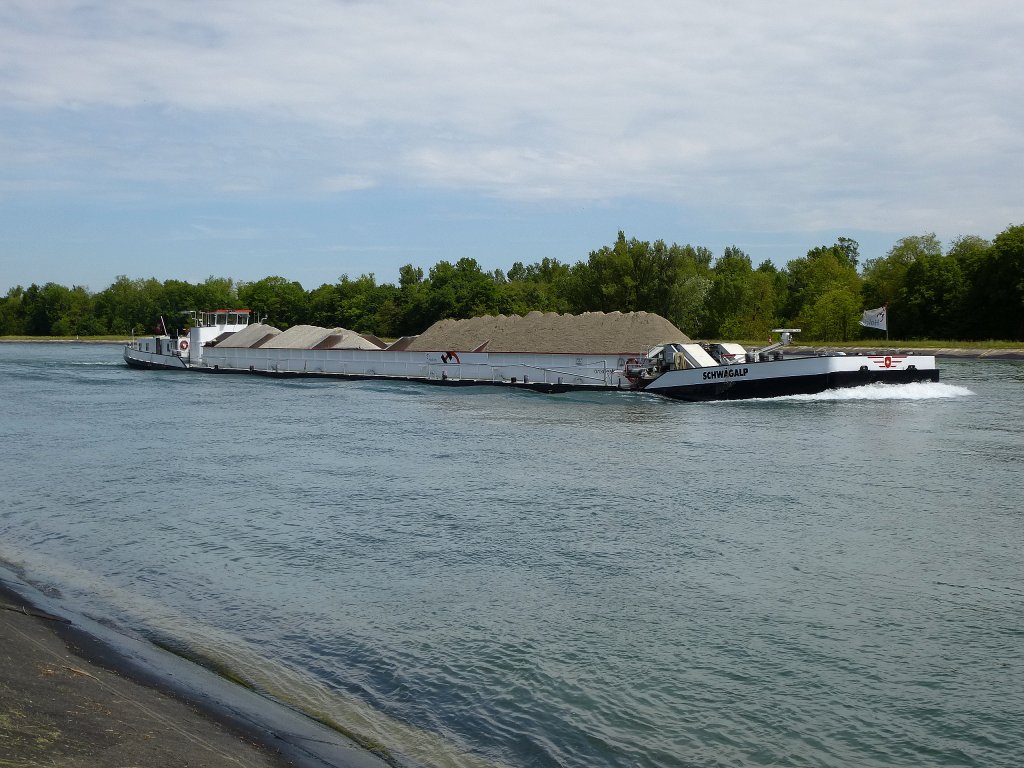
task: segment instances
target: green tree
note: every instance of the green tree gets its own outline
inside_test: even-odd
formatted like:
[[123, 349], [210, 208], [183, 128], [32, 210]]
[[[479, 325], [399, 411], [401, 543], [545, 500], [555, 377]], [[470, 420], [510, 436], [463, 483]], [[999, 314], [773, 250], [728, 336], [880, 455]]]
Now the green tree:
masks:
[[645, 261], [640, 254], [647, 246], [634, 239], [627, 241], [624, 233], [620, 230], [615, 245], [591, 252], [586, 263], [578, 263], [571, 269], [575, 311], [635, 311], [638, 307], [637, 287], [638, 283], [637, 273], [644, 271], [644, 267], [635, 262]]
[[323, 327], [332, 327], [338, 325], [341, 314], [341, 299], [337, 286], [325, 283], [308, 293], [307, 297], [308, 323]]
[[427, 303], [429, 324], [443, 318], [466, 318], [496, 312], [498, 291], [492, 275], [483, 272], [474, 258], [461, 258], [454, 266], [446, 261], [440, 261], [430, 270], [428, 282]]
[[63, 295], [59, 312], [57, 317], [51, 326], [51, 334], [59, 336], [100, 335], [107, 332], [106, 327], [100, 318], [95, 315], [94, 307], [95, 303], [93, 295], [83, 286], [74, 286]]
[[947, 255], [955, 260], [959, 267], [965, 286], [965, 292], [960, 309], [960, 315], [952, 325], [953, 338], [974, 339], [985, 338], [991, 330], [988, 325], [990, 296], [984, 278], [992, 258], [990, 242], [978, 236], [970, 235], [956, 238], [952, 241]]
[[665, 274], [668, 284], [668, 304], [659, 312], [687, 334], [698, 334], [700, 329], [706, 324], [710, 296], [713, 283], [711, 270], [712, 252], [707, 248], [688, 245], [682, 246], [674, 244], [669, 248], [670, 258], [674, 267]]
[[854, 239], [839, 236], [836, 243], [832, 248], [834, 253], [844, 259], [847, 264], [856, 270], [859, 262], [859, 243]]
[[425, 282], [423, 268], [408, 264], [400, 267], [398, 292], [395, 301], [396, 309], [394, 330], [392, 335], [408, 335], [420, 333], [429, 326], [430, 311], [427, 305], [429, 287]]
[[94, 326], [92, 315], [92, 298], [84, 287], [77, 286], [71, 289], [50, 281], [41, 287], [33, 284], [23, 294], [21, 304], [25, 332], [30, 335], [75, 335], [83, 332], [91, 333]]
[[374, 303], [374, 313], [371, 321], [365, 332], [369, 331], [381, 337], [388, 338], [402, 335], [400, 330], [403, 320], [400, 289], [391, 284], [382, 284], [376, 288]]
[[337, 286], [340, 313], [337, 322], [343, 327], [362, 332], [373, 331], [374, 316], [376, 311], [377, 286], [374, 274], [365, 274], [354, 280], [350, 280], [347, 275], [342, 275]]
[[569, 304], [566, 289], [570, 274], [570, 267], [554, 259], [546, 257], [539, 262], [527, 266], [517, 260], [508, 271], [505, 281], [498, 284], [497, 307], [499, 312], [507, 315], [514, 314], [522, 315], [534, 310], [545, 312], [569, 312]]
[[956, 335], [962, 316], [967, 289], [959, 263], [955, 257], [932, 254], [919, 255], [907, 268], [902, 288], [896, 305], [901, 314], [899, 324], [902, 338], [951, 338]]
[[183, 329], [189, 322], [188, 313], [192, 310], [198, 310], [221, 308], [227, 308], [221, 306], [211, 307], [198, 305], [196, 287], [185, 281], [170, 279], [164, 281], [158, 299], [157, 312], [164, 320], [167, 332], [173, 332]]
[[900, 239], [883, 258], [867, 260], [863, 274], [862, 296], [864, 305], [868, 307], [889, 306], [889, 332], [897, 338], [906, 333], [905, 320], [907, 316], [906, 308], [901, 303], [907, 295], [905, 291], [907, 270], [916, 260], [930, 256], [942, 256], [941, 244], [933, 232], [922, 236], [911, 236]]
[[848, 289], [859, 295], [861, 282], [856, 270], [857, 253], [858, 249], [856, 242], [847, 238], [841, 238], [832, 246], [819, 246], [808, 251], [805, 257], [789, 261], [786, 266], [788, 294], [784, 310], [785, 316], [790, 320], [800, 317], [805, 308], [817, 303], [823, 295], [829, 294], [838, 289]]
[[25, 331], [23, 299], [25, 291], [23, 287], [19, 285], [9, 289], [6, 295], [0, 301], [0, 335], [25, 335]]
[[658, 313], [693, 333], [704, 323], [712, 282], [710, 268], [712, 253], [705, 248], [667, 244], [662, 240], [650, 242], [627, 238], [621, 230], [613, 246], [607, 246], [590, 253], [587, 262], [578, 262], [567, 270], [556, 285], [557, 292], [568, 299], [566, 310], [575, 312], [594, 311], [646, 311]]
[[703, 335], [710, 338], [755, 339], [765, 338], [776, 322], [775, 313], [775, 283], [773, 275], [767, 270], [754, 271], [750, 257], [736, 246], [726, 247], [721, 258], [717, 260], [712, 269], [712, 281]]
[[671, 300], [671, 287], [674, 283], [675, 271], [670, 250], [662, 240], [653, 244], [633, 238], [627, 240], [624, 232], [619, 231], [615, 245], [591, 252], [585, 267], [577, 270], [577, 302], [580, 309], [595, 311], [651, 311], [667, 313]]
[[837, 285], [807, 303], [802, 308], [798, 320], [804, 336], [809, 339], [824, 341], [845, 341], [855, 337], [858, 330], [858, 323], [857, 319], [860, 315], [860, 298], [858, 294], [847, 287]]
[[113, 284], [95, 296], [95, 312], [110, 332], [115, 334], [142, 333], [152, 330], [157, 322], [160, 314], [160, 295], [163, 286], [154, 279], [132, 279], [122, 275], [117, 277]]
[[391, 285], [378, 285], [373, 274], [361, 275], [357, 280], [351, 280], [344, 274], [335, 288], [336, 300], [336, 311], [334, 323], [361, 333], [373, 333], [385, 336], [393, 335], [399, 323], [399, 290]]
[[238, 284], [238, 299], [261, 316], [266, 316], [269, 322], [285, 330], [294, 325], [305, 323], [307, 316], [306, 293], [299, 282], [291, 282], [280, 276], [270, 276], [255, 282]]
[[193, 294], [194, 305], [177, 307], [177, 311], [192, 310], [202, 311], [217, 309], [229, 309], [246, 308], [238, 306], [239, 299], [233, 279], [224, 277], [211, 276], [204, 281], [194, 287]]
[[786, 276], [776, 282], [787, 286], [783, 312], [787, 324], [794, 324], [802, 329], [804, 338], [826, 341], [850, 340], [860, 331], [856, 321], [860, 313], [861, 293], [861, 279], [856, 270], [859, 248], [855, 240], [840, 237], [835, 245], [814, 247], [804, 257], [792, 260], [786, 264]]
[[988, 298], [988, 307], [985, 313], [985, 329], [989, 338], [1024, 340], [1024, 225], [1010, 226], [994, 238], [988, 261], [980, 272], [979, 279], [983, 292]]

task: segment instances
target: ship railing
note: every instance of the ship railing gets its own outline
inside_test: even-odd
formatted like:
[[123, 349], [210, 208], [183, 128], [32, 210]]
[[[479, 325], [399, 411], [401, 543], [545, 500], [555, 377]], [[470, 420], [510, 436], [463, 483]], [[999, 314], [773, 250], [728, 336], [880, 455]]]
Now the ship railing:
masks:
[[[416, 378], [439, 379], [443, 378], [457, 380], [463, 378], [463, 366], [456, 364], [426, 364], [411, 361], [400, 363], [394, 362], [382, 363], [379, 369], [372, 364], [364, 361], [356, 363], [325, 364], [322, 360], [299, 358], [291, 360], [287, 359], [267, 360], [260, 365], [262, 371], [277, 373], [315, 374], [330, 374], [346, 376], [369, 376], [385, 378], [390, 377], [403, 379]], [[254, 366], [249, 364], [249, 369], [253, 370]], [[451, 369], [456, 369], [454, 374]]]
[[[435, 380], [462, 380], [463, 376], [463, 367], [461, 363], [439, 363], [427, 362], [427, 378]], [[455, 376], [449, 374], [449, 369], [455, 369]], [[408, 376], [408, 369], [409, 363], [406, 363], [407, 374]], [[416, 365], [420, 368], [420, 363]]]
[[[537, 370], [552, 374], [561, 377], [569, 377], [602, 382], [607, 383], [607, 371], [605, 365], [605, 372], [603, 376], [599, 377], [571, 371], [562, 371], [557, 369], [534, 366], [526, 364], [521, 364], [521, 367], [527, 368], [533, 370]], [[545, 375], [545, 383], [550, 383]]]
[[[563, 379], [585, 380], [599, 382], [603, 385], [610, 385], [610, 370], [606, 360], [601, 360], [602, 375], [598, 376], [581, 373], [580, 371], [568, 370], [532, 365], [524, 363], [512, 363], [505, 365], [492, 366], [492, 380], [509, 380], [510, 376], [500, 373], [501, 370], [516, 369], [524, 369], [543, 372], [543, 383], [563, 383]], [[594, 368], [597, 363], [584, 367]], [[524, 375], [524, 384], [528, 381]], [[549, 377], [549, 373], [553, 379]]]

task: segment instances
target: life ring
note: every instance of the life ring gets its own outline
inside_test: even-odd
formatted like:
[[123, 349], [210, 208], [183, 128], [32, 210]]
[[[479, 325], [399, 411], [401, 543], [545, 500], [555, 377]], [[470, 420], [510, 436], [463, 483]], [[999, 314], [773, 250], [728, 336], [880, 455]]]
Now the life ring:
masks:
[[189, 341], [184, 339], [180, 341], [179, 345], [179, 349], [182, 351], [187, 351], [189, 347]]

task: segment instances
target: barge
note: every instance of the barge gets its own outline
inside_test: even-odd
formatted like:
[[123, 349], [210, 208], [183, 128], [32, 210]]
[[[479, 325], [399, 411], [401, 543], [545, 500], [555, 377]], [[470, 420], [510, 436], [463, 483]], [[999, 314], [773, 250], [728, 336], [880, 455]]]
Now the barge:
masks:
[[[397, 380], [448, 386], [509, 386], [551, 393], [573, 391], [639, 391], [681, 400], [698, 401], [778, 397], [879, 383], [896, 384], [939, 381], [939, 373], [934, 356], [890, 354], [846, 355], [840, 352], [796, 356], [785, 351], [798, 329], [775, 329], [779, 339], [764, 347], [748, 349], [739, 344], [694, 342], [660, 316], [643, 313], [588, 313], [584, 316], [531, 313], [524, 318], [496, 318], [487, 331], [493, 338], [504, 327], [528, 327], [530, 319], [550, 329], [597, 319], [606, 327], [643, 327], [648, 335], [659, 332], [673, 337], [640, 345], [637, 334], [606, 337], [607, 352], [567, 351], [565, 344], [533, 342], [539, 351], [522, 351], [513, 344], [462, 339], [462, 344], [431, 348], [431, 340], [446, 339], [429, 330], [419, 337], [405, 337], [387, 345], [374, 337], [340, 329], [298, 326], [282, 331], [252, 320], [251, 311], [242, 309], [192, 313], [188, 330], [133, 339], [122, 351], [126, 364], [133, 368], [288, 377]], [[474, 321], [441, 321], [448, 329]]]

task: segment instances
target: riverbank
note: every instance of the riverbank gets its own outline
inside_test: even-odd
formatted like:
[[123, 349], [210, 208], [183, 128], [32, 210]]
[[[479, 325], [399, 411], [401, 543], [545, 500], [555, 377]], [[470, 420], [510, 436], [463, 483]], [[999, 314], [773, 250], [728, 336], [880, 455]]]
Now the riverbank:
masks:
[[0, 763], [28, 767], [58, 765], [73, 768], [100, 765], [129, 765], [139, 768], [185, 765], [205, 767], [304, 768], [385, 768], [386, 763], [332, 730], [172, 654], [64, 611], [6, 569], [0, 569], [0, 746]]
[[[894, 342], [865, 346], [848, 346], [832, 344], [812, 345], [792, 345], [786, 348], [787, 353], [800, 354], [815, 354], [828, 351], [839, 350], [851, 355], [870, 354], [906, 354], [933, 355], [940, 358], [991, 360], [1024, 360], [1024, 347], [938, 347], [916, 346], [900, 342]], [[42, 337], [37, 338], [23, 337], [0, 337], [0, 343], [44, 343], [67, 344], [104, 344], [121, 346], [128, 343], [130, 339], [77, 339]]]
[[78, 338], [48, 337], [0, 337], [0, 343], [42, 343], [65, 344], [105, 344], [122, 346], [131, 342], [129, 338], [88, 338], [82, 339]]

